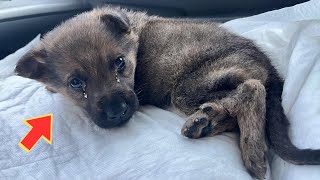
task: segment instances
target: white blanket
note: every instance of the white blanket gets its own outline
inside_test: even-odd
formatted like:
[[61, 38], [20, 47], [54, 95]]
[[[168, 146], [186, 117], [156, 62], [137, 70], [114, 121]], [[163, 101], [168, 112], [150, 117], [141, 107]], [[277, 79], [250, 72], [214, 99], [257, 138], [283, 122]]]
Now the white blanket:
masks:
[[[66, 100], [61, 95], [48, 92], [40, 83], [14, 75], [13, 70], [18, 59], [40, 39], [38, 37], [28, 45], [0, 62], [0, 179], [64, 179], [69, 178], [86, 179], [90, 178], [101, 179], [220, 179], [224, 180], [243, 179], [252, 179], [243, 166], [238, 145], [238, 135], [227, 133], [214, 137], [195, 140], [185, 138], [180, 135], [180, 129], [184, 121], [182, 117], [168, 111], [153, 107], [142, 107], [124, 127], [111, 130], [101, 130], [91, 123], [81, 110]], [[283, 104], [286, 112], [291, 122], [292, 131], [291, 136], [294, 144], [302, 148], [320, 148], [320, 17], [320, 3], [315, 0], [297, 6], [229, 22], [224, 25], [233, 31], [255, 40], [272, 58], [282, 75], [286, 78], [283, 96]], [[51, 146], [41, 139], [29, 154], [16, 145], [30, 129], [21, 120], [53, 112], [54, 117], [53, 128], [53, 142]], [[286, 180], [299, 179], [320, 180], [320, 166], [297, 166], [284, 162], [280, 158], [274, 157], [271, 166], [273, 179]]]

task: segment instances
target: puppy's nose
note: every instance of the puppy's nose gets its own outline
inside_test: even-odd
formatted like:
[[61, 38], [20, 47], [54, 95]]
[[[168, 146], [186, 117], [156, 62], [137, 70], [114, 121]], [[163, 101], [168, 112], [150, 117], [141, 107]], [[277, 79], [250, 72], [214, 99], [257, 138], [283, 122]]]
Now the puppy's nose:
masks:
[[120, 96], [113, 96], [114, 97], [110, 98], [110, 101], [103, 106], [103, 110], [109, 120], [118, 120], [123, 116], [125, 115], [128, 109], [128, 106], [124, 99]]
[[104, 111], [106, 114], [108, 118], [109, 119], [113, 120], [117, 120], [118, 119], [122, 117], [120, 116], [124, 116], [128, 108], [127, 104], [125, 102], [121, 102], [116, 104], [111, 105], [111, 107], [104, 109]]

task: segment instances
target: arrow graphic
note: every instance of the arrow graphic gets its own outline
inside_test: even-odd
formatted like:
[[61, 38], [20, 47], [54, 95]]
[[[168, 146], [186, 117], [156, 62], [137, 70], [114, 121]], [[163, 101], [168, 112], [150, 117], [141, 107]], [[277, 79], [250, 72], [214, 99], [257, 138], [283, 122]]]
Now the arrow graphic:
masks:
[[27, 152], [30, 152], [37, 142], [42, 138], [47, 142], [52, 145], [52, 119], [53, 115], [52, 114], [48, 114], [46, 115], [37, 117], [24, 120], [23, 122], [32, 129], [26, 134], [26, 135], [19, 143], [18, 145]]

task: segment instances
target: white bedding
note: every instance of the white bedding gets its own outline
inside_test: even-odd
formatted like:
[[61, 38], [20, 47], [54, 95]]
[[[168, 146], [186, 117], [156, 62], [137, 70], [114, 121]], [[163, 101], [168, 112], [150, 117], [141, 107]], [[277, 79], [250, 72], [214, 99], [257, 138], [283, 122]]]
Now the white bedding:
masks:
[[[195, 140], [185, 138], [180, 135], [180, 129], [184, 121], [183, 118], [171, 112], [150, 106], [141, 108], [133, 117], [128, 124], [121, 128], [112, 130], [103, 130], [96, 128], [80, 110], [58, 94], [53, 94], [45, 90], [43, 86], [35, 81], [16, 76], [13, 72], [14, 66], [19, 58], [34, 44], [38, 42], [39, 36], [28, 45], [0, 62], [0, 179], [64, 179], [68, 177], [83, 179], [91, 178], [102, 179], [215, 179], [230, 180], [237, 179], [242, 180], [251, 178], [243, 166], [238, 145], [238, 139], [237, 135], [229, 133], [210, 138]], [[282, 75], [286, 78], [283, 96], [283, 105], [292, 125], [291, 137], [294, 144], [302, 148], [320, 148], [320, 21], [320, 2], [315, 0], [297, 6], [242, 19], [231, 21], [223, 25], [233, 31], [255, 40], [272, 58]], [[54, 117], [53, 128], [53, 142], [51, 146], [41, 139], [29, 154], [16, 145], [30, 129], [21, 120], [53, 112]], [[281, 180], [305, 179], [312, 180], [320, 180], [320, 166], [296, 166], [285, 162], [276, 156], [271, 163], [272, 179]]]

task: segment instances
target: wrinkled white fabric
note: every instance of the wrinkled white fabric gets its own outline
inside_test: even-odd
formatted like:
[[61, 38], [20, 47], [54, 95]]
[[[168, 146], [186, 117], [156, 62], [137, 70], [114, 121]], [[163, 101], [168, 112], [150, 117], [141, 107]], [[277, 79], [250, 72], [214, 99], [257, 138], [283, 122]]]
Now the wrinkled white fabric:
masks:
[[[185, 138], [180, 135], [180, 129], [184, 121], [183, 118], [171, 112], [150, 106], [140, 108], [127, 125], [117, 129], [102, 130], [93, 125], [82, 111], [60, 95], [50, 93], [38, 82], [13, 75], [13, 71], [17, 60], [39, 41], [38, 37], [25, 47], [12, 54], [0, 62], [0, 179], [64, 179], [68, 178], [85, 179], [91, 178], [100, 179], [219, 179], [223, 180], [244, 179], [251, 179], [243, 165], [240, 154], [237, 135], [227, 133], [214, 137], [193, 140]], [[283, 106], [291, 122], [291, 134], [292, 140], [299, 148], [320, 148], [320, 10], [320, 2], [315, 0], [300, 5], [247, 18], [227, 22], [224, 26], [237, 33], [252, 39], [269, 54], [280, 73], [286, 78], [283, 96]], [[29, 154], [18, 146], [19, 142], [30, 129], [21, 120], [53, 112], [53, 142], [51, 146], [41, 139]], [[296, 166], [285, 162], [276, 156], [271, 163], [273, 179], [285, 180], [300, 179], [316, 180], [320, 179], [320, 166]]]

